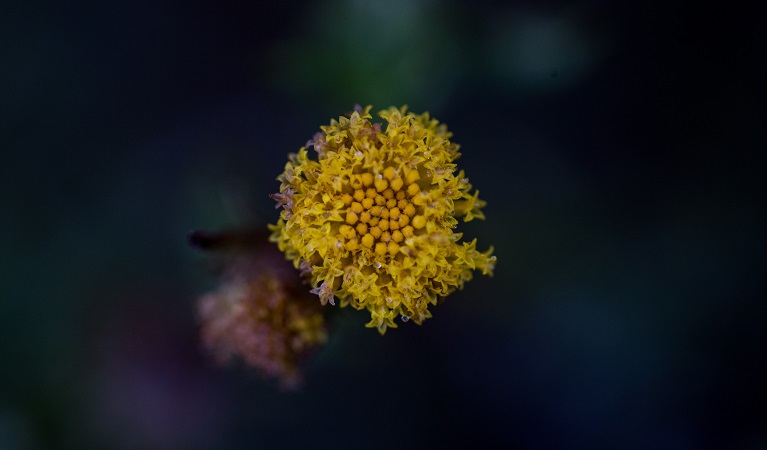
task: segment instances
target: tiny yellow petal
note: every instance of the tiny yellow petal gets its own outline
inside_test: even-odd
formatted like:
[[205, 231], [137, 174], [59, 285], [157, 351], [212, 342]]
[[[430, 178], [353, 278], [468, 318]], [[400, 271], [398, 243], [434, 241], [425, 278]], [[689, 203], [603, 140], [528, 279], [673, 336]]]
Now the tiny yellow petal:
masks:
[[382, 192], [383, 191], [388, 187], [388, 181], [382, 178], [376, 178], [374, 182], [375, 187], [378, 192]]
[[415, 229], [419, 229], [423, 228], [426, 224], [426, 219], [423, 215], [418, 215], [413, 218], [412, 223], [412, 224]]
[[396, 172], [394, 168], [390, 166], [385, 169], [382, 176], [388, 180], [392, 180], [396, 175]]
[[406, 175], [406, 182], [407, 184], [411, 184], [420, 179], [420, 176], [417, 170], [410, 170]]
[[358, 249], [359, 247], [359, 243], [357, 239], [358, 238], [352, 238], [345, 243], [345, 248], [350, 251], [353, 251]]

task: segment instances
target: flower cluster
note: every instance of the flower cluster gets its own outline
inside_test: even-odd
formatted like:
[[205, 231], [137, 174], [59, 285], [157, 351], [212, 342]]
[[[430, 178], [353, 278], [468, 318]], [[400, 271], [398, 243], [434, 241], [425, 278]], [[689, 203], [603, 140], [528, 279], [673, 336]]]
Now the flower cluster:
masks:
[[[454, 231], [461, 216], [464, 221], [485, 217], [481, 211], [484, 203], [472, 189], [462, 170], [457, 172], [455, 161], [460, 155], [445, 126], [425, 114], [415, 115], [402, 108], [392, 108], [379, 112], [386, 125], [371, 122], [370, 108], [357, 108], [348, 116], [334, 120], [295, 154], [290, 155], [283, 174], [279, 176], [280, 192], [271, 196], [283, 207], [278, 223], [272, 226], [272, 239], [301, 272], [308, 277], [322, 304], [334, 304], [337, 296], [342, 305], [370, 311], [371, 320], [367, 325], [384, 333], [388, 327], [396, 327], [396, 317], [420, 323], [432, 316], [428, 308], [472, 278], [472, 270], [479, 270], [484, 274], [492, 274], [495, 261], [491, 248], [483, 253], [476, 249], [476, 240], [461, 242], [462, 234]], [[310, 159], [308, 151], [312, 146], [318, 159]]]
[[229, 264], [218, 289], [203, 296], [198, 303], [198, 313], [201, 324], [202, 343], [222, 364], [236, 356], [266, 376], [276, 378], [287, 388], [295, 387], [300, 381], [300, 362], [314, 349], [325, 342], [327, 338], [324, 318], [320, 307], [304, 287], [299, 276], [272, 245], [265, 242], [260, 248], [246, 254], [239, 254]]

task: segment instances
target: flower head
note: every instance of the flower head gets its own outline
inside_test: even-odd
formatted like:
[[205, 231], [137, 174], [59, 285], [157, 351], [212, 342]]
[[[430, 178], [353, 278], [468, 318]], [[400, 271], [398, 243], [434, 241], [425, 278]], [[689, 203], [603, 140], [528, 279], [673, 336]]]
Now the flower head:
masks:
[[[492, 274], [495, 261], [492, 251], [476, 251], [476, 240], [461, 242], [462, 233], [454, 232], [460, 216], [465, 221], [485, 217], [480, 210], [484, 205], [461, 171], [457, 171], [455, 161], [460, 155], [459, 146], [450, 141], [451, 133], [426, 113], [418, 115], [406, 112], [406, 107], [388, 109], [378, 113], [387, 125], [371, 122], [370, 106], [364, 109], [358, 107], [348, 116], [334, 120], [295, 154], [290, 155], [283, 174], [279, 176], [280, 193], [272, 195], [283, 209], [271, 237], [294, 265], [308, 275], [322, 304], [332, 303], [337, 296], [342, 305], [370, 311], [371, 320], [367, 325], [384, 333], [388, 327], [394, 327], [397, 316], [420, 324], [432, 315], [428, 308], [472, 278], [472, 270], [481, 270], [483, 274]], [[307, 147], [313, 147], [318, 156], [316, 160], [310, 158]]]
[[300, 381], [299, 365], [307, 354], [326, 341], [326, 327], [320, 306], [303, 287], [299, 275], [272, 245], [265, 242], [247, 253], [238, 252], [228, 265], [218, 289], [203, 296], [198, 303], [198, 314], [200, 319], [202, 342], [219, 362], [224, 363], [235, 357], [239, 357], [248, 365], [258, 370], [266, 376], [276, 378], [286, 387], [295, 387]]

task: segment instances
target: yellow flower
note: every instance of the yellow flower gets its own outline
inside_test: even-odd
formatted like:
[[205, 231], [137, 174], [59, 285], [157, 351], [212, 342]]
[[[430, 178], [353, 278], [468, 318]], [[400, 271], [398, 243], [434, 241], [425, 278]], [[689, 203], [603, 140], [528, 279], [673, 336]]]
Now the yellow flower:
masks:
[[[397, 316], [420, 324], [432, 315], [428, 308], [472, 278], [473, 269], [491, 275], [496, 259], [491, 248], [485, 252], [476, 251], [476, 240], [461, 242], [462, 233], [454, 232], [460, 216], [466, 221], [485, 217], [480, 210], [484, 205], [461, 171], [455, 172], [459, 146], [450, 141], [451, 133], [426, 113], [418, 115], [406, 112], [406, 107], [386, 109], [378, 114], [387, 124], [372, 123], [369, 106], [364, 109], [357, 107], [351, 115], [334, 120], [295, 154], [290, 154], [284, 173], [279, 176], [280, 193], [272, 195], [284, 209], [277, 224], [270, 227], [273, 232], [271, 238], [302, 273], [310, 277], [314, 293], [319, 295], [322, 304], [332, 303], [337, 296], [343, 306], [350, 305], [357, 309], [367, 309], [372, 315], [367, 327], [376, 327], [383, 334], [388, 327], [394, 327]], [[309, 159], [307, 147], [315, 147], [318, 160]]]

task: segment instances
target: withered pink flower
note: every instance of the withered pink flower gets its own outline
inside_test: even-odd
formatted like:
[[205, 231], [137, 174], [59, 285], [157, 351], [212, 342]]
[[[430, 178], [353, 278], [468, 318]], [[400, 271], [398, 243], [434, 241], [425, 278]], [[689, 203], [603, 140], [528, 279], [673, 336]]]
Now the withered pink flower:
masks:
[[[301, 379], [300, 367], [303, 360], [315, 349], [326, 342], [327, 336], [325, 322], [321, 308], [316, 299], [301, 282], [298, 272], [286, 261], [276, 247], [264, 240], [262, 244], [249, 244], [246, 250], [238, 249], [228, 262], [217, 289], [201, 297], [198, 302], [198, 314], [201, 324], [201, 336], [203, 345], [221, 364], [237, 358], [267, 377], [277, 379], [286, 388], [296, 387]], [[222, 235], [208, 235], [205, 242], [219, 244], [237, 242]], [[193, 243], [202, 247], [206, 247], [193, 239]]]

